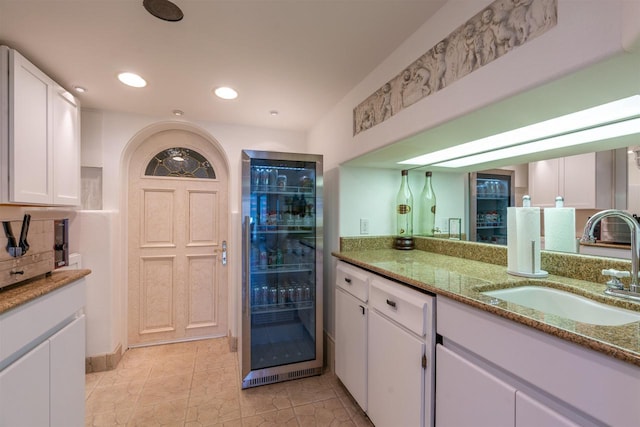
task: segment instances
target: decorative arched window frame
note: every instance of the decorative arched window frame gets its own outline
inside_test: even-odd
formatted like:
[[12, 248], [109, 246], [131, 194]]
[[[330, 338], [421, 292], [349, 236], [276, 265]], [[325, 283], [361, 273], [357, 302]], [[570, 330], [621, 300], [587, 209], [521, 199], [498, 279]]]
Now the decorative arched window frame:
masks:
[[200, 153], [191, 149], [180, 147], [173, 147], [158, 152], [148, 163], [145, 169], [145, 176], [164, 177], [189, 178], [216, 179], [216, 175], [211, 163]]

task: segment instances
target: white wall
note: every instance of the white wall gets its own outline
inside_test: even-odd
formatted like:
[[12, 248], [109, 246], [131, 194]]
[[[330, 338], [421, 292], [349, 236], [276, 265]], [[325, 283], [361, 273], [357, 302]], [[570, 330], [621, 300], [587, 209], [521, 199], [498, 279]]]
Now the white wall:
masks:
[[[192, 126], [208, 134], [219, 143], [221, 149], [225, 154], [229, 170], [229, 200], [231, 212], [229, 226], [229, 328], [237, 337], [237, 301], [241, 275], [240, 250], [241, 156], [242, 149], [294, 152], [307, 152], [305, 133], [219, 124], [210, 122], [196, 122], [168, 120], [161, 117], [152, 117], [105, 111], [83, 110], [82, 135], [83, 166], [99, 166], [103, 168], [103, 208], [111, 214], [99, 219], [109, 222], [104, 226], [110, 228], [113, 238], [98, 245], [91, 244], [86, 241], [78, 251], [83, 255], [83, 267], [96, 270], [92, 273], [92, 280], [100, 285], [88, 289], [87, 334], [91, 336], [87, 357], [112, 352], [119, 343], [126, 344], [126, 285], [127, 281], [126, 236], [126, 194], [122, 191], [125, 187], [126, 164], [129, 144], [136, 136], [150, 127], [162, 124], [185, 125]], [[109, 270], [104, 268], [106, 257], [112, 257]], [[98, 315], [101, 321], [92, 322], [91, 313]], [[110, 304], [110, 307], [95, 307], [96, 304]], [[87, 212], [87, 217], [95, 217], [92, 213]]]
[[[353, 136], [353, 108], [458, 27], [493, 1], [489, 0], [453, 0], [448, 2], [429, 20], [350, 92], [324, 117], [312, 129], [309, 136], [309, 149], [325, 154], [325, 186], [338, 190], [328, 193], [325, 199], [327, 210], [340, 213], [340, 218], [331, 217], [326, 220], [325, 248], [330, 251], [338, 250], [343, 218], [351, 225], [354, 219], [370, 214], [374, 209], [368, 202], [358, 205], [356, 211], [347, 209], [342, 205], [349, 199], [339, 194], [343, 190], [341, 174], [333, 172], [341, 163], [456, 118], [487, 105], [566, 75], [623, 51], [622, 42], [624, 32], [625, 46], [637, 46], [638, 22], [624, 17], [624, 13], [637, 12], [627, 1], [575, 0], [558, 0], [558, 24], [553, 29], [407, 108], [377, 126]], [[325, 314], [332, 319], [334, 272], [335, 260], [328, 258], [325, 262]], [[328, 334], [333, 334], [333, 322], [326, 323]], [[442, 197], [437, 205], [444, 203]]]
[[[340, 166], [340, 217], [339, 232], [342, 237], [360, 235], [360, 218], [369, 219], [371, 236], [382, 235], [393, 235], [395, 231], [395, 202], [400, 183], [400, 170], [348, 167]], [[443, 232], [448, 231], [448, 217], [461, 218], [464, 225], [466, 216], [464, 204], [464, 186], [466, 174], [459, 173], [433, 172], [432, 185], [436, 198], [436, 226]], [[409, 171], [409, 185], [413, 195], [415, 204], [414, 223], [418, 214], [418, 200], [425, 182], [425, 172], [421, 170]]]

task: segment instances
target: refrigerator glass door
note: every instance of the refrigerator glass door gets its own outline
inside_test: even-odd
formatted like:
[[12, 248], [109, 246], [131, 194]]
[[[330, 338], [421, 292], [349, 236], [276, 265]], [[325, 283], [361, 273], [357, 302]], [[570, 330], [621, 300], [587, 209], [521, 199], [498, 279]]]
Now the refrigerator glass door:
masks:
[[472, 195], [475, 197], [471, 204], [475, 209], [470, 218], [475, 227], [471, 226], [473, 239], [477, 242], [507, 245], [507, 207], [513, 206], [513, 196], [512, 175], [506, 174], [504, 175], [496, 173], [477, 173], [475, 180], [472, 184]]
[[[316, 161], [251, 158], [250, 163], [248, 194], [248, 211], [245, 215], [245, 270], [244, 274], [247, 308], [243, 317], [243, 351], [250, 353], [250, 357], [242, 357], [251, 364], [243, 367], [243, 387], [278, 381], [286, 370], [295, 370], [287, 365], [297, 364], [297, 369], [308, 367], [321, 367], [321, 353], [318, 341], [318, 308], [319, 281], [318, 232], [321, 219], [317, 213], [321, 206], [316, 181], [321, 174]], [[304, 362], [309, 362], [314, 365], [304, 366]]]

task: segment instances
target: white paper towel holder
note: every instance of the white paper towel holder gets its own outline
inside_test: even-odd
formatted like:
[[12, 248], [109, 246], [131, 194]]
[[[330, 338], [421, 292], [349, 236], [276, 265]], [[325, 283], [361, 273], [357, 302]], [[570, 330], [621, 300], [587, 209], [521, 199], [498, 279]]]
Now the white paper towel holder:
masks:
[[[507, 273], [513, 275], [530, 278], [544, 278], [548, 277], [548, 272], [544, 270], [539, 270], [530, 272], [514, 271], [507, 269]], [[536, 247], [535, 241], [531, 241], [531, 270], [535, 270], [535, 258], [536, 250], [535, 245]]]
[[548, 272], [544, 270], [538, 270], [540, 271], [534, 273], [530, 273], [511, 271], [507, 270], [507, 273], [512, 275], [530, 278], [544, 278], [548, 277]]

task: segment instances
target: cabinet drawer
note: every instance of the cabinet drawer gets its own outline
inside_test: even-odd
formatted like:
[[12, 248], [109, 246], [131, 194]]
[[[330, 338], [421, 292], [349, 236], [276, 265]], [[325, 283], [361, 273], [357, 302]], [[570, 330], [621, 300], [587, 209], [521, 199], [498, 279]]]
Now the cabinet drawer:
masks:
[[338, 262], [336, 272], [336, 285], [340, 288], [353, 295], [360, 300], [367, 303], [369, 296], [369, 280], [371, 275], [365, 271], [342, 262]]
[[402, 286], [380, 277], [374, 276], [371, 283], [370, 307], [385, 315], [420, 336], [425, 336], [427, 333], [427, 310], [432, 297], [414, 290]]
[[0, 366], [4, 360], [17, 352], [28, 350], [32, 342], [49, 332], [61, 327], [63, 322], [72, 316], [84, 306], [85, 296], [85, 279], [83, 278], [77, 281], [7, 312], [0, 317]]

